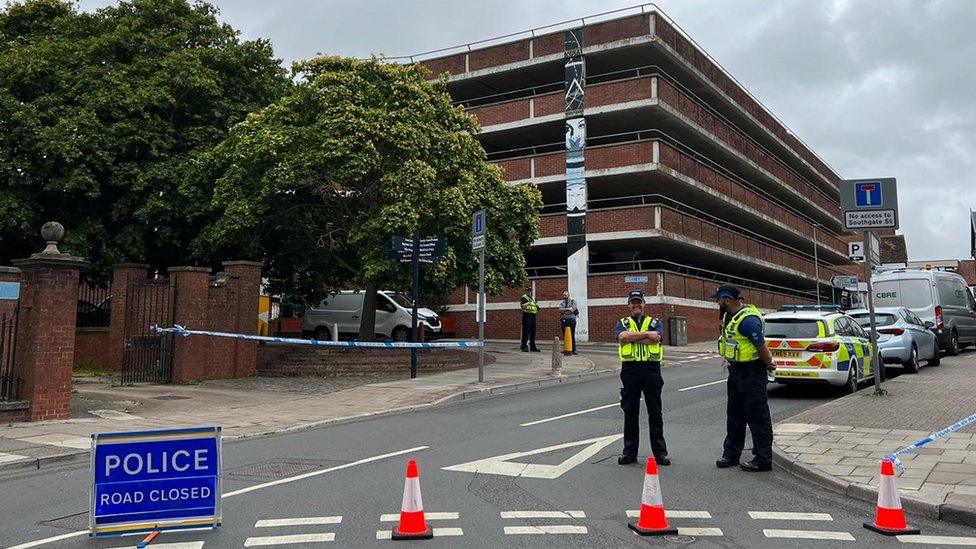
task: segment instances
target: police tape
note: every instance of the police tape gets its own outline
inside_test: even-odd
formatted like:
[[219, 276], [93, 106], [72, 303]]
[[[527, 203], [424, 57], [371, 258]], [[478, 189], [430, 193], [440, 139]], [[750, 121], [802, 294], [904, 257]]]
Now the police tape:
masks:
[[254, 335], [200, 330], [191, 330], [179, 325], [168, 328], [163, 328], [154, 324], [151, 329], [158, 333], [173, 333], [182, 337], [188, 337], [192, 335], [198, 335], [245, 340], [261, 341], [265, 342], [326, 347], [384, 348], [416, 348], [420, 349], [439, 348], [475, 348], [484, 346], [481, 341], [422, 342], [393, 342], [327, 341], [308, 339], [261, 336]]
[[923, 447], [938, 439], [942, 438], [970, 424], [976, 423], [976, 413], [953, 424], [918, 441], [911, 445], [886, 455], [885, 458], [891, 462], [900, 469], [904, 469], [904, 466], [897, 456], [910, 452]]

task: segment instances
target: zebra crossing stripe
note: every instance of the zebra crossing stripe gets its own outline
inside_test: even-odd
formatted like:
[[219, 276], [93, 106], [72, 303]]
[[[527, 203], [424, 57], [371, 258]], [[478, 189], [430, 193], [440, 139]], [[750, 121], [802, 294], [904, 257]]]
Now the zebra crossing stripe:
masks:
[[245, 540], [244, 547], [251, 547], [281, 545], [303, 543], [312, 543], [331, 542], [335, 540], [335, 533], [316, 533], [314, 534], [298, 534], [274, 536], [250, 537]]
[[502, 511], [499, 516], [504, 519], [523, 519], [544, 518], [548, 519], [563, 518], [586, 518], [585, 512], [581, 511]]
[[[427, 521], [436, 520], [459, 520], [459, 513], [455, 512], [425, 512], [425, 517]], [[380, 520], [382, 522], [397, 522], [400, 517], [399, 513], [395, 513], [391, 514], [385, 514], [381, 515]]]
[[976, 546], [976, 537], [931, 536], [929, 535], [900, 535], [895, 537], [902, 543], [917, 544], [930, 544], [942, 546], [948, 545], [953, 546]]
[[750, 517], [755, 520], [793, 520], [816, 521], [833, 521], [832, 515], [825, 513], [811, 513], [789, 512], [777, 512], [755, 511], [749, 511]]
[[504, 527], [504, 534], [509, 535], [524, 535], [547, 534], [587, 534], [589, 530], [585, 527], [568, 525], [543, 525], [541, 526], [512, 526]]
[[[670, 510], [665, 509], [665, 515], [667, 518], [680, 519], [678, 518], [697, 519], [711, 519], [712, 515], [707, 511]], [[629, 518], [639, 518], [640, 510], [627, 510], [625, 515]]]
[[780, 529], [763, 529], [764, 536], [768, 538], [793, 539], [835, 540], [836, 541], [856, 541], [853, 535], [847, 532], [831, 531], [814, 531], [802, 530]]
[[269, 519], [259, 520], [253, 525], [257, 528], [267, 528], [291, 526], [304, 526], [317, 525], [340, 524], [342, 520], [342, 516], [328, 516], [324, 517], [309, 517], [299, 518]]
[[704, 537], [712, 536], [717, 537], [724, 536], [723, 531], [719, 528], [710, 528], [688, 527], [682, 527], [678, 526], [678, 534], [682, 535]]

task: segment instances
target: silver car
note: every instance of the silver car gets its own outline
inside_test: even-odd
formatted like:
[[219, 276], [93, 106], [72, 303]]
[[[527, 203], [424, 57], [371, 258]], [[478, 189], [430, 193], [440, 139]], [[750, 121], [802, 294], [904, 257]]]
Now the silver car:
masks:
[[[878, 345], [882, 360], [885, 365], [900, 365], [907, 373], [916, 373], [920, 366], [920, 360], [926, 360], [928, 365], [937, 366], [940, 361], [940, 351], [936, 334], [931, 330], [935, 325], [930, 321], [924, 321], [906, 307], [882, 307], [876, 309], [875, 319], [878, 332]], [[864, 308], [847, 312], [866, 330], [870, 329], [869, 311]]]

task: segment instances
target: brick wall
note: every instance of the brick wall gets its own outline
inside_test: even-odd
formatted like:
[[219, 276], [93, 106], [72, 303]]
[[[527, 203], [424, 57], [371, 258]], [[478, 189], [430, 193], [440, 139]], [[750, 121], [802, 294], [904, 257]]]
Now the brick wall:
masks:
[[114, 367], [110, 360], [111, 350], [110, 328], [77, 328], [75, 336], [75, 342], [73, 364], [78, 365], [91, 365], [103, 368], [120, 369]]
[[960, 261], [959, 274], [965, 279], [967, 284], [971, 286], [976, 286], [976, 260], [970, 259]]

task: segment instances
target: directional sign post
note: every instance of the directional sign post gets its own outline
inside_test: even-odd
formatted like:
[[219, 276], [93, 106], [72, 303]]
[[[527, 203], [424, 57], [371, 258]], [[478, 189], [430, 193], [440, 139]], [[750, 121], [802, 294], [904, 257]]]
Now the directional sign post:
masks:
[[857, 276], [837, 275], [831, 278], [831, 285], [836, 288], [845, 288], [856, 287], [859, 281]]
[[90, 536], [97, 537], [192, 528], [219, 528], [221, 524], [221, 495], [220, 472], [221, 427], [208, 427], [123, 433], [93, 434], [91, 455], [92, 473], [89, 521]]
[[472, 219], [472, 232], [473, 240], [472, 247], [473, 251], [479, 252], [479, 280], [478, 301], [476, 315], [479, 328], [479, 340], [481, 344], [479, 347], [479, 362], [478, 379], [479, 383], [484, 381], [484, 332], [485, 310], [484, 274], [486, 235], [485, 211], [481, 210], [474, 213]]

